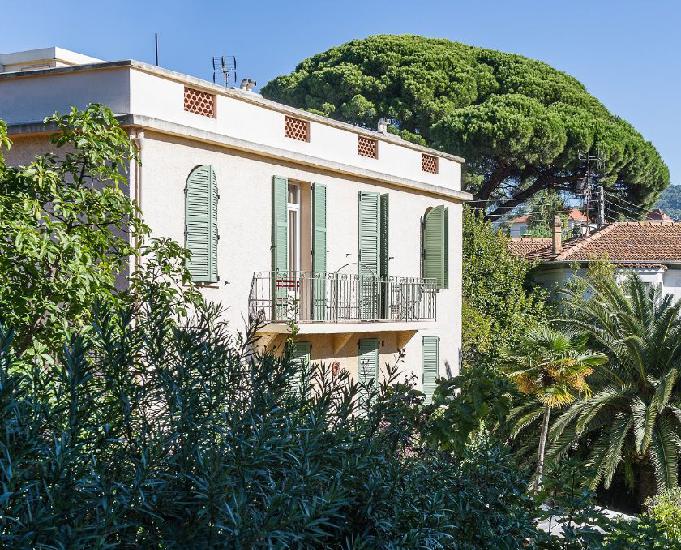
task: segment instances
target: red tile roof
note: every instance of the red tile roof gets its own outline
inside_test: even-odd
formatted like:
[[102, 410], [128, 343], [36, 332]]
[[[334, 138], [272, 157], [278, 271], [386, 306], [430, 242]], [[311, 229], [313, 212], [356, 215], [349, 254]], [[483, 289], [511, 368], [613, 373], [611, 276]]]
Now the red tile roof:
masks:
[[673, 261], [681, 261], [681, 223], [664, 221], [643, 221], [639, 222], [617, 222], [610, 224], [588, 236], [575, 238], [564, 242], [561, 254], [553, 254], [551, 239], [544, 238], [538, 239], [529, 238], [511, 239], [509, 245], [511, 252], [530, 260], [547, 261], [572, 261], [606, 259], [615, 263], [663, 263]]

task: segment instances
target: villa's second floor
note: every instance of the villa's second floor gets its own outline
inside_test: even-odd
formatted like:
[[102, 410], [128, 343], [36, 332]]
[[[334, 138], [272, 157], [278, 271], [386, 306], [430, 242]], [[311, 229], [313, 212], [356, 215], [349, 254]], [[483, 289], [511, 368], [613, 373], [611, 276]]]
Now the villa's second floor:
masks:
[[[66, 112], [73, 106], [82, 108], [91, 103], [101, 103], [110, 107], [125, 122], [148, 128], [161, 126], [166, 133], [185, 136], [190, 134], [206, 142], [219, 143], [245, 151], [256, 151], [276, 158], [323, 166], [327, 169], [355, 175], [370, 174], [401, 180], [405, 184], [412, 181], [460, 192], [461, 158], [410, 143], [387, 132], [378, 132], [329, 119], [268, 100], [251, 91], [220, 86], [207, 81], [137, 61], [104, 62], [58, 48], [2, 55], [7, 70], [0, 69], [0, 118], [12, 126], [19, 127], [38, 123], [55, 112]], [[53, 51], [54, 59], [43, 59]]]

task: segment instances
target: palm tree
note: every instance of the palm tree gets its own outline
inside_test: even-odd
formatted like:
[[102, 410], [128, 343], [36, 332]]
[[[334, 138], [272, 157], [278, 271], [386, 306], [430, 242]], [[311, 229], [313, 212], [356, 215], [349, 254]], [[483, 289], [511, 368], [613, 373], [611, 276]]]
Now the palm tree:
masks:
[[586, 380], [596, 366], [603, 364], [608, 359], [605, 355], [585, 350], [585, 339], [569, 333], [555, 330], [545, 326], [540, 326], [529, 331], [520, 341], [513, 354], [504, 358], [509, 374], [521, 392], [533, 396], [542, 406], [538, 408], [531, 403], [529, 408], [535, 408], [524, 416], [525, 424], [542, 416], [542, 424], [537, 455], [537, 469], [534, 484], [535, 492], [540, 489], [543, 475], [545, 452], [552, 409], [570, 404], [580, 395], [589, 394], [589, 387]]
[[593, 395], [572, 404], [557, 420], [550, 431], [551, 447], [548, 454], [559, 456], [577, 443], [588, 449], [588, 465], [596, 472], [591, 484], [594, 489], [602, 482], [607, 489], [621, 464], [629, 486], [633, 488], [635, 472], [639, 474], [639, 496], [641, 500], [657, 490], [674, 487], [678, 482], [679, 453], [681, 449], [681, 386], [679, 382], [679, 369], [681, 365], [681, 302], [675, 302], [670, 295], [663, 295], [660, 287], [646, 285], [636, 276], [629, 277], [620, 285], [611, 277], [600, 276], [587, 282], [587, 286], [569, 291], [570, 324], [585, 331], [592, 347], [608, 356], [607, 366], [597, 371], [589, 380]]

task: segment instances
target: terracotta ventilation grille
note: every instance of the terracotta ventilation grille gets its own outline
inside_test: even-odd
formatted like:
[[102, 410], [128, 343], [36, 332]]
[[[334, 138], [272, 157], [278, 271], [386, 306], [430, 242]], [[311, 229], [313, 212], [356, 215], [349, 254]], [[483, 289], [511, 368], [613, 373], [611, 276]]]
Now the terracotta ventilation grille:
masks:
[[378, 140], [362, 136], [358, 136], [358, 155], [378, 159]]
[[310, 136], [309, 127], [309, 122], [307, 121], [288, 116], [285, 116], [285, 136], [292, 139], [303, 141], [309, 141]]
[[186, 87], [184, 89], [184, 110], [196, 114], [213, 118], [215, 117], [215, 95], [192, 88]]
[[422, 170], [429, 173], [438, 174], [439, 170], [438, 169], [438, 157], [434, 155], [424, 154], [422, 156]]

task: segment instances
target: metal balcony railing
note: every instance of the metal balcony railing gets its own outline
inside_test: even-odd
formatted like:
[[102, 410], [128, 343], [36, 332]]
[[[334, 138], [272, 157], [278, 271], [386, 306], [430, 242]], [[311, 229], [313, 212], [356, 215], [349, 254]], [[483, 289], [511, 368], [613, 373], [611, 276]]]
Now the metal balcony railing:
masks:
[[249, 313], [252, 319], [262, 322], [318, 322], [407, 321], [436, 320], [436, 280], [412, 277], [391, 277], [385, 278], [334, 273], [284, 272], [260, 272], [253, 275], [249, 300]]

